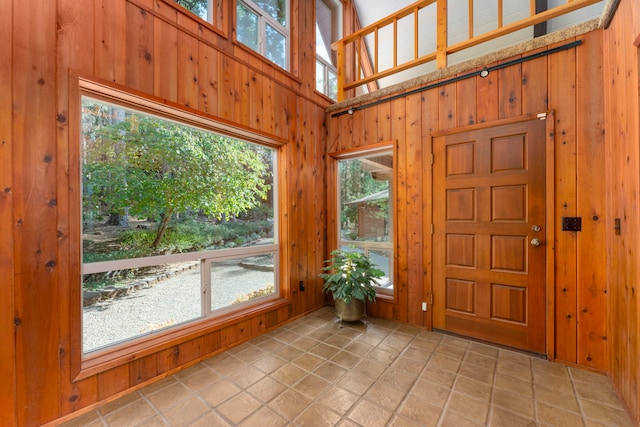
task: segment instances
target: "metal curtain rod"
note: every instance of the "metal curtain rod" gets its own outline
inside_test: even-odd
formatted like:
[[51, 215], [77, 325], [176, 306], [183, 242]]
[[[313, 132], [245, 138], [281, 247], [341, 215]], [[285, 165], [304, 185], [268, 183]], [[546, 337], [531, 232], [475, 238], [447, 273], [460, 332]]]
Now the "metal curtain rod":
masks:
[[578, 40], [573, 42], [544, 51], [543, 51], [496, 65], [462, 75], [421, 87], [389, 97], [358, 106], [351, 107], [346, 110], [332, 114], [331, 118], [347, 114], [352, 114], [357, 110], [359, 110], [404, 97], [442, 86], [472, 77], [478, 76], [483, 77], [487, 77], [490, 72], [541, 57], [554, 53], [570, 49], [578, 46], [582, 44], [582, 40]]

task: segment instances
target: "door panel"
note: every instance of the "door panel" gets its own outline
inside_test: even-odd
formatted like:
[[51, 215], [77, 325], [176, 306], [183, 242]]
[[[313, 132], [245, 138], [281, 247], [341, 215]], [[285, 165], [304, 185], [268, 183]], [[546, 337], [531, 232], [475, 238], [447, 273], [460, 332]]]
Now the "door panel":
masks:
[[[434, 327], [472, 337], [541, 353], [545, 351], [545, 139], [545, 122], [537, 119], [434, 138]], [[538, 247], [529, 243], [535, 238], [542, 242]]]

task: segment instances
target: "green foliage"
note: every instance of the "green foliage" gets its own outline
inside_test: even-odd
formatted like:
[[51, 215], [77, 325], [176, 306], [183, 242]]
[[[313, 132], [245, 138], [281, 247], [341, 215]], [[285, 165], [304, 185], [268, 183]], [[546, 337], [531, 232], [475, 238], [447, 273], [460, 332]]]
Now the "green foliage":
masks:
[[368, 257], [362, 253], [358, 252], [349, 252], [338, 249], [331, 252], [331, 258], [324, 262], [330, 264], [321, 270], [328, 272], [319, 275], [326, 281], [323, 288], [324, 293], [332, 292], [334, 299], [342, 299], [345, 303], [349, 303], [353, 298], [361, 300], [375, 301], [376, 291], [374, 287], [376, 280], [384, 276], [384, 272], [376, 268]]
[[194, 13], [207, 21], [208, 9], [208, 0], [175, 0], [175, 2]]
[[[343, 230], [351, 229], [353, 238], [358, 234], [355, 229], [358, 219], [358, 205], [347, 205], [347, 203], [384, 190], [389, 188], [389, 181], [376, 179], [368, 171], [363, 168], [363, 161], [359, 159], [344, 160], [339, 162], [339, 168], [340, 186], [341, 226]], [[383, 215], [388, 215], [388, 200], [381, 200], [373, 202], [379, 204]]]
[[219, 218], [237, 216], [260, 205], [266, 200], [271, 189], [271, 151], [257, 145], [214, 134], [210, 132], [100, 103], [84, 100], [83, 105], [84, 164], [83, 169], [83, 213], [85, 220], [101, 218], [113, 213], [141, 218], [162, 218], [154, 244], [159, 242], [173, 214], [188, 211], [197, 211], [207, 216]]

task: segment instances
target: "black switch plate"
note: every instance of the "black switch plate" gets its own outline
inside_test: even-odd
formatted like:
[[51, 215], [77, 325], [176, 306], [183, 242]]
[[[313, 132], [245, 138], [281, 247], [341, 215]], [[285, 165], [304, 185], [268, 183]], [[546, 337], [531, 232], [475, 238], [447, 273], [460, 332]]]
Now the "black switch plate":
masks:
[[581, 217], [562, 217], [562, 230], [565, 231], [581, 231]]

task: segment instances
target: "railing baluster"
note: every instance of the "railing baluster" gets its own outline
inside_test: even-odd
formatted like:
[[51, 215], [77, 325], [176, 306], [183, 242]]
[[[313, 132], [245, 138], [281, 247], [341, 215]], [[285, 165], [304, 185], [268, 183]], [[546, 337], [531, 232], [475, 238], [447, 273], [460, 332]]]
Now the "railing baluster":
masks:
[[379, 54], [379, 28], [377, 27], [375, 28], [374, 39], [374, 43], [375, 47], [374, 52], [374, 73], [378, 74], [379, 70], [379, 64], [378, 60]]
[[345, 98], [344, 92], [345, 82], [345, 54], [345, 45], [342, 43], [337, 43], [337, 65], [336, 69], [337, 75], [337, 86], [338, 84], [337, 93], [337, 98], [338, 102], [343, 101]]
[[394, 54], [393, 61], [393, 68], [397, 67], [398, 52], [397, 51], [398, 44], [397, 41], [397, 24], [398, 20], [396, 17], [393, 22], [393, 56]]
[[419, 32], [418, 28], [419, 20], [419, 16], [418, 11], [420, 10], [416, 7], [415, 9], [414, 7], [414, 60], [418, 58], [419, 56]]
[[473, 0], [469, 0], [468, 3], [468, 14], [469, 30], [469, 34], [468, 39], [472, 39], [474, 35], [474, 4]]
[[436, 66], [438, 69], [447, 67], [447, 37], [448, 32], [447, 15], [447, 0], [437, 0], [437, 5], [436, 20], [437, 24], [436, 45], [437, 50], [436, 53]]
[[498, 0], [498, 28], [502, 28], [503, 26], [503, 2], [502, 0]]
[[361, 79], [362, 67], [362, 57], [361, 53], [362, 41], [363, 40], [362, 36], [361, 36], [357, 39], [355, 48], [357, 65], [356, 63], [357, 70], [356, 73], [357, 79]]

